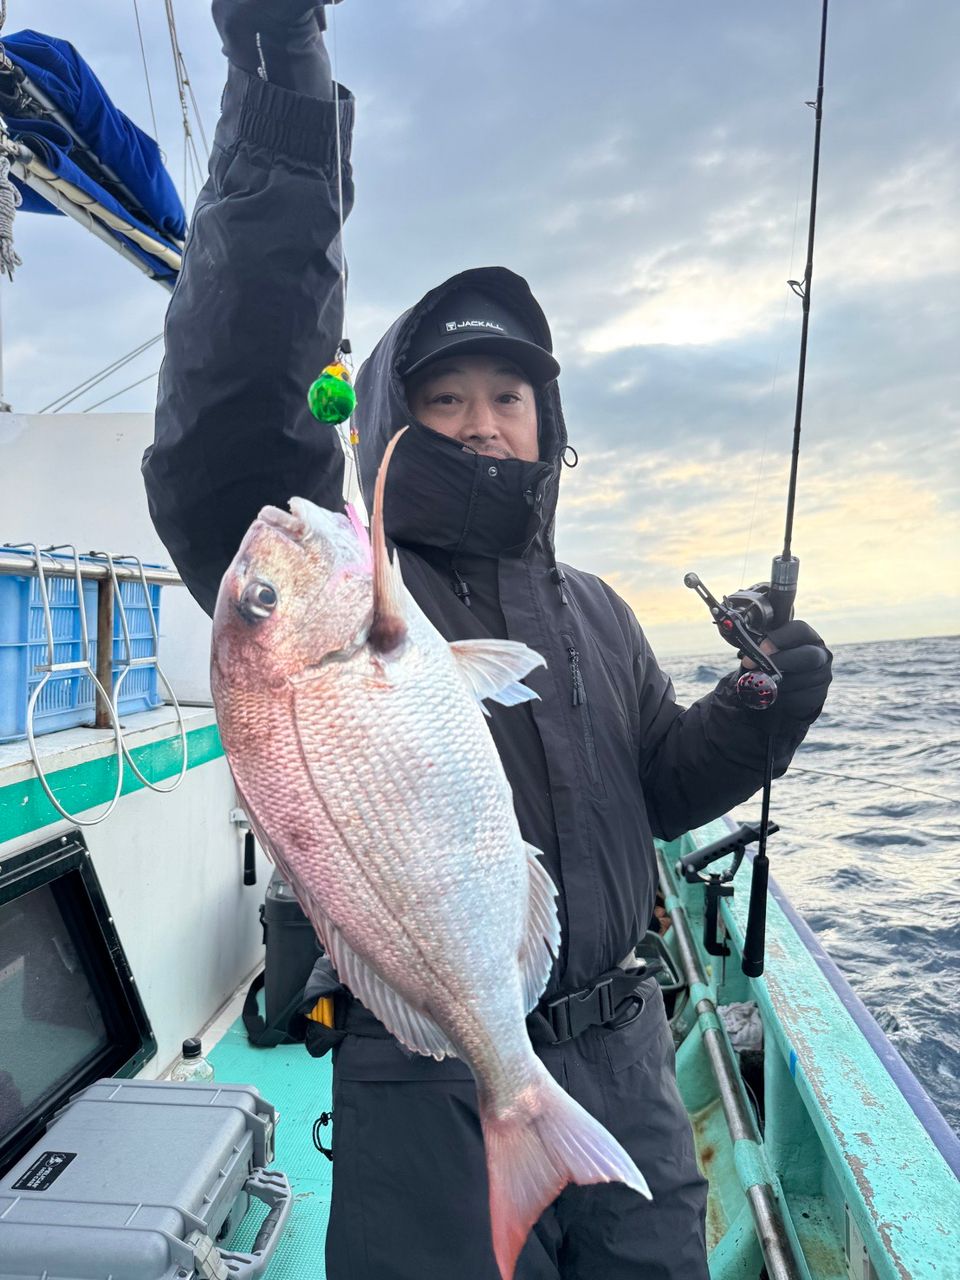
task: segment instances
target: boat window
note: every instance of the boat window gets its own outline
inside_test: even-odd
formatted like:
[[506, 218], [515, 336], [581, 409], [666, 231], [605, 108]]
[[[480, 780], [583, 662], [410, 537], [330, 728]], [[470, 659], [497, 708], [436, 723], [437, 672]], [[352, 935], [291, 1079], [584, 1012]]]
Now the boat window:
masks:
[[134, 1074], [155, 1051], [155, 1043], [82, 837], [77, 832], [6, 859], [0, 874], [0, 1174], [14, 1162], [73, 1093], [103, 1076]]

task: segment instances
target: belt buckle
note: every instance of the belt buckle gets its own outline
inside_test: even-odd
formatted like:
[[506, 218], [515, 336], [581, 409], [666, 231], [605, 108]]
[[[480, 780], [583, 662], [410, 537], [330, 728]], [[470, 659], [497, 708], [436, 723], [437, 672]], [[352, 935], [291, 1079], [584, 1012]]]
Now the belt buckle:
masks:
[[558, 1043], [573, 1039], [589, 1027], [609, 1022], [614, 1016], [612, 977], [605, 977], [592, 986], [548, 1002], [547, 1011], [550, 1024]]
[[594, 989], [597, 995], [599, 1007], [596, 1023], [601, 1025], [609, 1022], [613, 1019], [615, 1010], [613, 995], [613, 977], [606, 977], [599, 982]]

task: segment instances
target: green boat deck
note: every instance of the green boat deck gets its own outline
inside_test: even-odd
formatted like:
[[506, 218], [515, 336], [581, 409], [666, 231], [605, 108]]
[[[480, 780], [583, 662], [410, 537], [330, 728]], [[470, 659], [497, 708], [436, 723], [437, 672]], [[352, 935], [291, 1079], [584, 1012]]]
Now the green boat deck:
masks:
[[[751, 872], [749, 861], [740, 869], [735, 896], [720, 907], [733, 951], [724, 969], [701, 948], [703, 890], [674, 879], [672, 867], [681, 852], [719, 837], [725, 827], [713, 824], [665, 848], [662, 869], [668, 911], [687, 925], [703, 973], [675, 1019], [678, 1084], [694, 1126], [700, 1164], [710, 1183], [707, 1230], [711, 1280], [756, 1280], [765, 1266], [749, 1199], [760, 1188], [779, 1213], [799, 1263], [786, 1273], [804, 1280], [960, 1280], [960, 1182], [949, 1165], [956, 1153], [948, 1136], [927, 1131], [896, 1078], [903, 1065], [890, 1046], [870, 1044], [855, 997], [832, 983], [827, 967], [800, 935], [803, 926], [773, 894], [768, 904], [767, 971], [761, 979], [744, 979], [739, 966]], [[295, 1198], [290, 1221], [266, 1274], [268, 1280], [321, 1280], [333, 1166], [312, 1144], [313, 1122], [331, 1107], [331, 1059], [312, 1060], [300, 1045], [263, 1050], [251, 1047], [239, 1020], [210, 1053], [219, 1081], [251, 1083], [279, 1109], [275, 1167], [288, 1174]], [[756, 1001], [764, 1025], [763, 1092], [765, 1115], [762, 1137], [753, 1123], [753, 1108], [739, 1077], [724, 1091], [711, 1065], [711, 1053], [737, 1061], [715, 1007], [743, 999]], [[249, 1248], [266, 1210], [255, 1209], [226, 1244], [237, 1251]], [[676, 927], [665, 938], [675, 960], [680, 960]], [[741, 1106], [741, 1122], [731, 1125], [731, 1095]]]
[[[274, 1167], [287, 1174], [294, 1196], [290, 1218], [265, 1275], [271, 1280], [324, 1280], [324, 1243], [331, 1193], [331, 1162], [315, 1148], [311, 1134], [315, 1120], [331, 1107], [331, 1058], [311, 1059], [301, 1044], [260, 1050], [249, 1044], [242, 1021], [238, 1019], [209, 1055], [218, 1082], [252, 1083], [279, 1110]], [[248, 1251], [267, 1210], [257, 1203], [224, 1246], [236, 1251]], [[330, 1128], [325, 1128], [323, 1141], [329, 1146]]]

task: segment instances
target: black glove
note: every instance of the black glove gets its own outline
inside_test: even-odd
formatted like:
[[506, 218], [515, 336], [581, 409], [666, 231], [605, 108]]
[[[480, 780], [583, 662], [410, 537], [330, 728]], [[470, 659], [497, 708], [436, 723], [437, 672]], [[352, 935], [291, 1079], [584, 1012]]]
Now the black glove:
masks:
[[331, 67], [322, 37], [325, 26], [324, 4], [315, 0], [212, 0], [213, 18], [223, 42], [223, 51], [232, 63], [252, 75], [264, 76], [269, 82], [311, 97], [328, 100], [333, 98]]
[[767, 638], [777, 649], [770, 657], [783, 675], [774, 709], [780, 715], [808, 725], [820, 715], [832, 677], [832, 654], [825, 646], [820, 636], [805, 621], [794, 620], [768, 633]]

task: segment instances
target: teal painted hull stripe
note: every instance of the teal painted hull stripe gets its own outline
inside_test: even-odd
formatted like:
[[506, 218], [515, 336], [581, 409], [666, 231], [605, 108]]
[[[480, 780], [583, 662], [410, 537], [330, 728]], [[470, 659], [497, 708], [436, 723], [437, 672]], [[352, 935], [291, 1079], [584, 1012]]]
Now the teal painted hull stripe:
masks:
[[[48, 782], [61, 804], [71, 813], [80, 813], [107, 803], [113, 795], [116, 784], [117, 757], [112, 755], [86, 761], [48, 774]], [[38, 779], [34, 777], [0, 788], [0, 843], [62, 820], [47, 798]], [[181, 767], [180, 740], [178, 735], [132, 748], [131, 754], [139, 769], [152, 781], [158, 782], [175, 776]], [[223, 756], [223, 749], [216, 725], [209, 725], [187, 733], [188, 769], [193, 769]], [[143, 785], [130, 768], [124, 770], [123, 795], [144, 789]]]
[[[960, 1179], [960, 1139], [952, 1130], [909, 1067], [848, 983], [806, 922], [797, 912], [783, 891], [771, 876], [769, 880], [769, 891], [800, 940], [879, 1059], [953, 1173]], [[789, 1065], [791, 1076], [796, 1074], [797, 1057], [795, 1051], [791, 1051]]]

